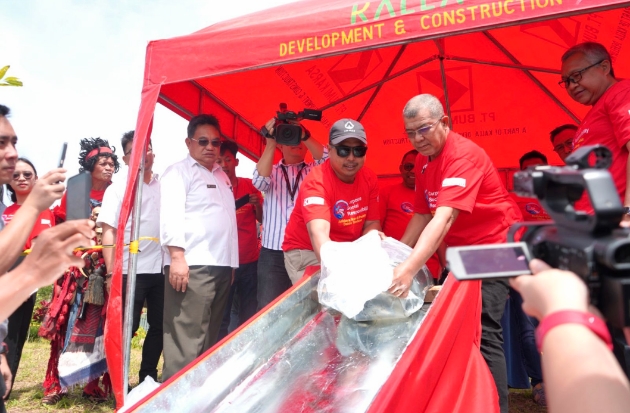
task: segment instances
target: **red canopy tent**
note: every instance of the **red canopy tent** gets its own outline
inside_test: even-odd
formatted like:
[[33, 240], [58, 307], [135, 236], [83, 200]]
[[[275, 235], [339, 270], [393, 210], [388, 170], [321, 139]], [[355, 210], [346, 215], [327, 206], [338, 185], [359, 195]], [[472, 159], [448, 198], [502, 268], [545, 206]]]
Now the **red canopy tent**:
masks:
[[[323, 110], [322, 122], [306, 122], [314, 137], [324, 144], [332, 122], [344, 116], [360, 120], [367, 131], [370, 149], [365, 163], [383, 179], [394, 177], [401, 155], [410, 148], [404, 135], [401, 113], [406, 100], [419, 93], [431, 93], [442, 98], [455, 130], [483, 146], [500, 170], [507, 171], [517, 166], [520, 155], [533, 149], [546, 153], [552, 163], [560, 161], [552, 151], [548, 132], [558, 125], [578, 122], [588, 109], [574, 102], [558, 84], [560, 56], [567, 48], [582, 41], [597, 41], [609, 48], [618, 76], [629, 72], [630, 50], [625, 41], [630, 25], [629, 2], [594, 0], [384, 0], [367, 2], [344, 0], [306, 0], [223, 22], [187, 36], [151, 42], [147, 47], [145, 76], [130, 169], [138, 170], [143, 146], [147, 141], [156, 101], [186, 118], [209, 112], [219, 117], [223, 136], [237, 142], [244, 153], [254, 159], [262, 152], [264, 141], [257, 129], [276, 112], [279, 102], [286, 102], [291, 110], [314, 108]], [[107, 354], [118, 401], [122, 399], [122, 363], [111, 362], [121, 359], [120, 304], [122, 249], [116, 251], [116, 262], [107, 323]], [[137, 174], [129, 174], [120, 223], [125, 224], [132, 206]], [[122, 226], [117, 242], [122, 243]]]

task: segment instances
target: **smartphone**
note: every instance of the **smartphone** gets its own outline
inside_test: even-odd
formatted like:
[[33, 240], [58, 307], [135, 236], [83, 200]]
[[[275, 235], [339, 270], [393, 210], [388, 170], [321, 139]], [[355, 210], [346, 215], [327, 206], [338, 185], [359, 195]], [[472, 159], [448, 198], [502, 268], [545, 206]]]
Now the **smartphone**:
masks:
[[66, 220], [85, 219], [90, 218], [91, 214], [90, 198], [91, 184], [92, 186], [91, 174], [88, 172], [83, 172], [68, 179], [66, 197]]
[[62, 146], [62, 148], [59, 160], [58, 167], [59, 168], [63, 168], [65, 160], [68, 143], [66, 142], [64, 142]]
[[522, 242], [514, 243], [479, 245], [460, 247], [449, 247], [446, 252], [446, 256], [447, 264], [450, 270], [458, 280], [496, 279], [513, 277], [525, 274], [531, 274], [529, 267], [531, 256], [526, 243]]

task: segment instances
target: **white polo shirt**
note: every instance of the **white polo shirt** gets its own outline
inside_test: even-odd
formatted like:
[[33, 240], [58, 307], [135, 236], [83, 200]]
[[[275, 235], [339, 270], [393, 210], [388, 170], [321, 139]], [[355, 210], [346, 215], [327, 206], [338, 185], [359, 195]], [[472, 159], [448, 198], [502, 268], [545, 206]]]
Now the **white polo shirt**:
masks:
[[[157, 174], [154, 174], [148, 185], [143, 181], [140, 223], [140, 237], [152, 237], [158, 239], [158, 242], [147, 240], [140, 240], [137, 266], [137, 274], [153, 274], [162, 272], [162, 250], [159, 242], [160, 230], [160, 184]], [[117, 228], [126, 186], [126, 179], [119, 179], [106, 189], [97, 221], [97, 225], [104, 223], [113, 227]], [[125, 229], [124, 244], [130, 243], [132, 218], [130, 213]], [[129, 249], [124, 246], [122, 274], [127, 274]]]
[[160, 239], [164, 250], [164, 265], [170, 265], [171, 259], [166, 246], [172, 246], [184, 248], [187, 265], [205, 265], [238, 267], [238, 245], [235, 202], [230, 181], [219, 165], [215, 163], [211, 171], [201, 165], [188, 154], [185, 159], [168, 167], [161, 179]]

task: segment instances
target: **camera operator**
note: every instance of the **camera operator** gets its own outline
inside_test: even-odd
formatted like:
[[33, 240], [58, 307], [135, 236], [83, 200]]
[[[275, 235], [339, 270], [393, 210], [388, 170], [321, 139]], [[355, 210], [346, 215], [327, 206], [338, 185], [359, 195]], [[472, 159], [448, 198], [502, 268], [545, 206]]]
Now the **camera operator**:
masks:
[[606, 413], [627, 412], [630, 405], [630, 384], [610, 350], [610, 337], [603, 322], [588, 311], [589, 296], [586, 284], [577, 276], [571, 272], [552, 269], [540, 260], [531, 260], [530, 267], [535, 276], [524, 275], [510, 280], [510, 285], [523, 296], [523, 311], [541, 320], [537, 333], [538, 348], [542, 351], [542, 364], [549, 412], [568, 412], [572, 413], [601, 411]]
[[[263, 214], [263, 230], [262, 245], [258, 262], [258, 309], [260, 310], [293, 285], [285, 268], [282, 246], [286, 226], [288, 222], [298, 195], [301, 183], [314, 166], [318, 165], [328, 158], [328, 152], [321, 144], [314, 139], [306, 129], [302, 126], [301, 142], [296, 146], [279, 145], [273, 136], [278, 121], [275, 117], [266, 123], [263, 132], [266, 139], [266, 146], [254, 172], [252, 182], [255, 188], [264, 193]], [[273, 164], [276, 148], [282, 152], [282, 158], [277, 164]], [[308, 163], [304, 161], [307, 150], [311, 152], [314, 162]], [[298, 120], [288, 120], [289, 123], [299, 125]]]

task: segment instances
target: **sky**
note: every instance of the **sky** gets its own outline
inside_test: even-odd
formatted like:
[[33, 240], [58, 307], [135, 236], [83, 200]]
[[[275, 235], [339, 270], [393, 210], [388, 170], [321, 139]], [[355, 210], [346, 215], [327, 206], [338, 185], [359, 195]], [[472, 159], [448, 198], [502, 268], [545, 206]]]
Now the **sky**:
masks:
[[[114, 145], [121, 158], [120, 139], [123, 133], [135, 128], [143, 77], [146, 47], [149, 41], [189, 34], [218, 22], [290, 2], [286, 0], [240, 0], [237, 7], [235, 2], [219, 0], [106, 0], [0, 0], [0, 35], [0, 67], [11, 65], [6, 76], [16, 76], [24, 83], [24, 87], [0, 87], [0, 102], [11, 109], [10, 120], [18, 137], [18, 154], [34, 162], [40, 176], [57, 165], [63, 141], [69, 142], [65, 165], [69, 177], [78, 172], [79, 140], [88, 137], [101, 137]], [[187, 152], [184, 141], [187, 122], [159, 104], [156, 108], [152, 139], [156, 157], [154, 171], [160, 173], [169, 165], [183, 159]], [[236, 175], [251, 178], [255, 164], [239, 154], [240, 162]]]

